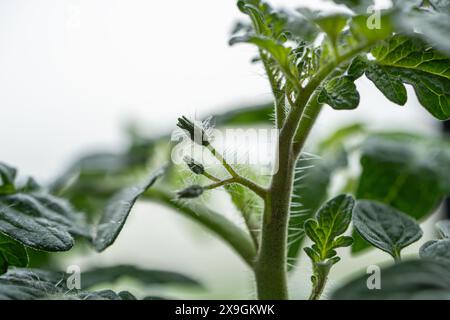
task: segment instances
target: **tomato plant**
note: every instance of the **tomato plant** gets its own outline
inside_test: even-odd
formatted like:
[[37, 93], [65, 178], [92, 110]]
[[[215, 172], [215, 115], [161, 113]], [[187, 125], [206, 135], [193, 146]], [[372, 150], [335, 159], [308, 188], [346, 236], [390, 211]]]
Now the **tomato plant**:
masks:
[[[60, 282], [67, 277], [60, 273], [28, 268], [28, 251], [35, 250], [50, 252], [71, 250], [75, 240], [90, 243], [99, 253], [111, 246], [119, 235], [135, 202], [139, 199], [161, 203], [197, 222], [228, 244], [253, 271], [258, 299], [289, 299], [288, 274], [296, 268], [301, 251], [305, 252], [312, 264], [312, 289], [309, 299], [320, 299], [335, 264], [340, 262], [339, 252], [346, 246], [355, 254], [372, 246], [392, 256], [392, 265], [382, 269], [384, 287], [380, 290], [368, 290], [364, 276], [345, 284], [330, 296], [337, 299], [380, 298], [450, 298], [450, 249], [448, 220], [438, 223], [440, 239], [424, 243], [416, 258], [403, 260], [402, 250], [422, 237], [422, 231], [418, 223], [432, 214], [450, 193], [450, 143], [446, 137], [428, 136], [402, 132], [378, 132], [363, 124], [356, 124], [339, 129], [306, 151], [305, 144], [322, 108], [346, 110], [357, 108], [361, 98], [354, 81], [365, 75], [390, 102], [403, 106], [407, 100], [406, 84], [412, 86], [420, 104], [437, 120], [450, 119], [450, 42], [447, 34], [450, 29], [450, 1], [394, 1], [390, 8], [374, 11], [369, 0], [337, 0], [333, 2], [346, 6], [348, 14], [331, 14], [303, 9], [292, 12], [276, 10], [261, 0], [237, 1], [237, 5], [246, 20], [237, 24], [230, 41], [230, 45], [247, 44], [257, 47], [255, 62], [260, 64], [267, 76], [273, 96], [273, 103], [241, 109], [215, 116], [216, 127], [270, 125], [271, 117], [278, 132], [277, 153], [278, 169], [270, 176], [262, 177], [231, 163], [215, 143], [209, 124], [180, 116], [177, 125], [184, 140], [205, 151], [216, 160], [216, 166], [209, 166], [194, 157], [185, 157], [185, 169], [168, 159], [173, 145], [168, 145], [169, 135], [151, 138], [134, 134], [129, 148], [120, 154], [94, 154], [80, 159], [48, 188], [41, 187], [32, 178], [20, 185], [16, 180], [16, 170], [7, 164], [0, 164], [0, 272], [0, 298], [25, 298], [62, 297], [65, 290]], [[134, 299], [130, 292], [90, 292], [88, 287], [126, 275], [133, 276], [147, 284], [176, 283], [199, 285], [194, 279], [170, 272], [140, 269], [130, 266], [118, 266], [84, 272], [89, 284], [68, 294], [74, 298]], [[227, 192], [242, 217], [244, 229], [200, 199], [217, 189]], [[343, 188], [336, 195], [330, 189], [332, 177], [349, 166], [349, 158], [360, 160], [360, 172], [348, 174]], [[196, 183], [182, 185], [188, 174]]]

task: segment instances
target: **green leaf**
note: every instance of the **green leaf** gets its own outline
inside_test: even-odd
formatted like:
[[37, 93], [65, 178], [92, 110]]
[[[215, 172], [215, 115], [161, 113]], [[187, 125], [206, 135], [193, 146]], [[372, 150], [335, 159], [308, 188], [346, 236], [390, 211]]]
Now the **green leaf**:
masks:
[[438, 230], [441, 237], [446, 239], [450, 239], [450, 220], [441, 220], [436, 223], [436, 226]]
[[224, 125], [234, 125], [238, 126], [242, 125], [265, 124], [272, 124], [272, 115], [274, 111], [274, 107], [273, 103], [265, 103], [263, 104], [246, 107], [235, 108], [231, 111], [226, 112], [222, 114], [217, 115], [213, 118], [215, 125], [219, 126]]
[[443, 240], [429, 241], [422, 245], [419, 252], [421, 259], [427, 259], [440, 261], [446, 263], [450, 266], [450, 239], [445, 239]]
[[311, 292], [310, 299], [315, 300], [319, 299], [324, 289], [331, 267], [341, 260], [337, 255], [336, 248], [345, 247], [351, 245], [352, 241], [351, 237], [344, 236], [338, 237], [346, 231], [351, 221], [352, 213], [355, 201], [350, 195], [340, 195], [326, 202], [319, 210], [315, 219], [308, 220], [305, 224], [305, 232], [314, 244], [309, 248], [303, 249], [311, 259], [313, 267], [313, 275], [311, 279], [313, 287]]
[[332, 0], [337, 4], [342, 4], [346, 6], [354, 11], [358, 13], [361, 12], [366, 12], [367, 8], [371, 5], [373, 5], [373, 1], [371, 0]]
[[352, 213], [354, 205], [354, 201], [352, 197], [348, 195], [340, 195], [335, 198], [330, 200], [322, 207], [320, 209], [317, 214], [317, 220], [321, 228], [325, 233], [326, 236], [323, 243], [329, 243], [330, 240], [333, 239], [342, 234], [347, 230], [348, 226], [351, 221]]
[[365, 74], [386, 97], [391, 101], [397, 104], [402, 105], [406, 104], [407, 98], [407, 94], [406, 89], [400, 77], [392, 73], [387, 71], [384, 66], [376, 64], [369, 64], [369, 67], [366, 69]]
[[8, 266], [25, 267], [28, 265], [29, 260], [27, 252], [24, 246], [18, 242], [0, 233], [0, 274], [5, 273], [7, 270]]
[[223, 240], [232, 248], [236, 251], [249, 266], [253, 267], [256, 255], [256, 250], [254, 242], [248, 233], [224, 216], [214, 211], [203, 205], [193, 204], [189, 207], [174, 201], [173, 193], [160, 189], [154, 188], [145, 194], [146, 199], [152, 200], [167, 206], [173, 209], [178, 213], [198, 223], [203, 226]]
[[0, 195], [9, 194], [9, 193], [13, 193], [15, 189], [14, 182], [17, 173], [16, 169], [13, 168], [2, 162], [0, 162]]
[[89, 228], [85, 223], [82, 215], [74, 211], [70, 204], [64, 200], [53, 196], [38, 187], [35, 181], [30, 178], [23, 187], [16, 186], [14, 182], [15, 171], [9, 170], [10, 174], [8, 183], [14, 187], [9, 188], [10, 192], [6, 194], [0, 195], [0, 232], [21, 243], [32, 248], [45, 251], [68, 251], [73, 245], [74, 241], [72, 235], [79, 235], [84, 237], [90, 239], [90, 232]]
[[318, 97], [318, 102], [327, 104], [333, 108], [338, 110], [345, 109], [355, 109], [359, 105], [360, 97], [355, 85], [351, 77], [347, 76], [341, 76], [332, 79], [326, 83]]
[[313, 20], [327, 35], [332, 45], [336, 45], [338, 37], [346, 25], [349, 16], [341, 15], [328, 15], [330, 16], [319, 17]]
[[[378, 72], [386, 73], [392, 75], [386, 81], [392, 81], [392, 79], [400, 79], [404, 82], [412, 85], [414, 88], [419, 101], [432, 115], [441, 120], [445, 120], [450, 118], [450, 68], [448, 67], [450, 63], [450, 59], [441, 54], [420, 40], [402, 35], [395, 35], [385, 42], [372, 50], [372, 54], [376, 59], [379, 65], [383, 67], [382, 71], [378, 70]], [[388, 95], [386, 90], [382, 92], [393, 101], [395, 94], [391, 93]], [[398, 82], [394, 82], [397, 88], [399, 88]], [[374, 76], [373, 71], [370, 75]], [[404, 98], [402, 93], [400, 97]], [[404, 101], [398, 98], [396, 100]]]
[[378, 12], [374, 11], [374, 12], [370, 14], [366, 14], [366, 13], [353, 16], [350, 24], [350, 28], [351, 32], [357, 39], [360, 43], [364, 43], [364, 42], [373, 44], [377, 42], [385, 39], [390, 36], [393, 30], [392, 18], [392, 13], [389, 11], [382, 11]]
[[353, 222], [354, 226], [360, 235], [367, 241], [374, 246], [390, 254], [395, 259], [399, 259], [401, 250], [411, 244], [415, 242], [421, 238], [423, 234], [419, 226], [414, 220], [403, 213], [397, 210], [379, 202], [364, 200], [358, 200], [353, 215]]
[[54, 285], [58, 282], [49, 280], [56, 280], [55, 273], [40, 271], [29, 269], [12, 269], [5, 274], [0, 276], [0, 300], [27, 300], [44, 299], [58, 294], [62, 291]]
[[288, 255], [289, 269], [292, 269], [296, 263], [298, 256], [301, 247], [305, 236], [304, 227], [306, 221], [311, 218], [314, 217], [320, 207], [326, 200], [328, 196], [328, 189], [331, 179], [331, 175], [337, 170], [346, 166], [346, 153], [342, 150], [334, 151], [333, 152], [321, 154], [321, 158], [303, 153], [297, 161], [296, 166], [290, 212], [288, 232]]
[[330, 258], [336, 254], [333, 249], [342, 246], [348, 246], [349, 241], [347, 237], [335, 239], [346, 231], [351, 221], [353, 208], [355, 201], [350, 195], [340, 195], [330, 200], [320, 208], [316, 216], [316, 220], [308, 220], [305, 224], [305, 231], [308, 236], [316, 245], [311, 247], [318, 255], [320, 259], [319, 261], [325, 262], [326, 259]]
[[[329, 150], [333, 150], [341, 148], [344, 142], [360, 136], [366, 134], [367, 129], [365, 124], [361, 123], [354, 123], [349, 125], [341, 127], [320, 142], [318, 146], [318, 151], [322, 152]], [[339, 158], [338, 156], [334, 156], [334, 158]]]
[[365, 58], [361, 56], [356, 56], [352, 61], [347, 71], [347, 76], [351, 78], [354, 81], [360, 78], [364, 73], [367, 67], [368, 62]]
[[232, 45], [239, 43], [249, 43], [253, 44], [257, 46], [261, 49], [269, 53], [272, 57], [278, 64], [282, 71], [290, 75], [291, 70], [289, 56], [292, 50], [290, 47], [286, 47], [281, 43], [277, 41], [272, 38], [266, 36], [256, 35], [245, 35], [243, 36], [235, 36], [230, 39], [229, 44]]
[[434, 9], [440, 12], [445, 12], [450, 13], [450, 1], [448, 0], [429, 0], [428, 2], [430, 3], [433, 8]]
[[104, 250], [112, 244], [118, 236], [124, 225], [130, 212], [138, 198], [152, 186], [156, 181], [160, 177], [164, 174], [166, 168], [162, 168], [153, 173], [143, 185], [125, 188], [110, 199], [105, 209], [105, 211], [97, 226], [94, 242], [96, 250], [100, 252]]
[[[377, 200], [397, 209], [418, 220], [423, 219], [435, 211], [441, 202], [444, 196], [450, 193], [449, 183], [450, 175], [450, 148], [447, 141], [437, 138], [423, 137], [404, 134], [387, 134], [383, 135], [373, 135], [364, 141], [360, 160], [362, 168], [356, 193], [357, 199]], [[358, 252], [368, 247], [366, 242], [354, 234], [355, 243], [352, 247], [352, 252]]]
[[381, 201], [417, 219], [421, 219], [430, 214], [436, 209], [445, 195], [449, 194], [450, 160], [450, 146], [447, 141], [436, 138], [432, 138], [408, 135], [374, 135], [366, 140], [363, 144], [361, 159], [362, 171], [356, 196], [360, 199], [368, 199]]
[[450, 31], [450, 16], [449, 12], [433, 12], [429, 10], [425, 11], [423, 10], [419, 11], [417, 10], [406, 12], [403, 10], [399, 10], [396, 15], [396, 20], [398, 29], [403, 32], [420, 38], [424, 41], [450, 56], [450, 43], [448, 40], [448, 35]]
[[414, 260], [412, 261], [402, 262], [381, 270], [380, 279], [380, 289], [369, 289], [368, 285], [369, 277], [366, 273], [351, 281], [335, 291], [331, 296], [331, 299], [342, 300], [423, 300], [439, 300], [441, 299], [446, 300], [450, 299], [450, 269], [447, 264], [434, 261], [422, 260]]
[[96, 291], [93, 292], [81, 291], [75, 289], [71, 290], [65, 287], [65, 274], [58, 272], [53, 272], [36, 269], [27, 269], [15, 268], [0, 277], [0, 300], [38, 300], [47, 299], [70, 300], [127, 300], [135, 298], [133, 295], [125, 291], [119, 292], [118, 294], [110, 290]]
[[137, 280], [141, 283], [147, 285], [173, 285], [202, 286], [199, 282], [187, 276], [174, 272], [144, 269], [129, 265], [117, 265], [119, 266], [103, 267], [83, 271], [81, 275], [81, 283], [82, 289], [87, 289], [100, 284], [115, 282], [122, 278], [131, 278]]

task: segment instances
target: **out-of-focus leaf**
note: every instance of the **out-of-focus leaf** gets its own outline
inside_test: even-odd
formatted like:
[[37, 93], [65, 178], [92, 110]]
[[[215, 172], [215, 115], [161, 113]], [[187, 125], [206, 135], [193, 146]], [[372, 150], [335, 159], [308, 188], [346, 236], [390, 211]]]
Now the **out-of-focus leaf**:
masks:
[[328, 15], [330, 16], [318, 17], [313, 21], [319, 26], [322, 31], [326, 33], [330, 41], [334, 45], [336, 45], [338, 37], [346, 25], [349, 16], [341, 15]]
[[138, 198], [152, 186], [156, 181], [160, 177], [164, 174], [166, 168], [162, 168], [153, 173], [143, 185], [125, 188], [110, 199], [105, 209], [105, 211], [97, 226], [94, 244], [97, 251], [103, 251], [113, 243], [119, 234], [123, 227], [131, 210]]
[[450, 144], [444, 140], [408, 135], [380, 135], [371, 137], [363, 143], [361, 159], [362, 171], [356, 196], [361, 199], [369, 199], [381, 201], [417, 219], [421, 219], [435, 210], [442, 198], [450, 192], [449, 186], [450, 170]]
[[351, 139], [354, 137], [360, 136], [367, 133], [366, 126], [362, 123], [356, 123], [340, 128], [334, 132], [329, 136], [320, 142], [318, 148], [319, 151], [323, 152], [330, 149], [335, 149], [342, 146], [343, 141]]
[[376, 290], [368, 288], [368, 276], [366, 273], [355, 279], [338, 289], [332, 294], [331, 299], [344, 300], [410, 300], [414, 299], [439, 300], [445, 300], [450, 299], [450, 269], [447, 264], [433, 261], [421, 260], [414, 260], [400, 263], [381, 270], [380, 284], [381, 288]]
[[372, 5], [373, 5], [373, 0], [332, 0], [337, 4], [343, 4], [357, 13], [366, 13], [368, 7]]
[[103, 209], [107, 202], [112, 196], [125, 187], [134, 185], [136, 181], [140, 181], [147, 174], [150, 161], [154, 158], [156, 145], [158, 141], [162, 137], [152, 138], [148, 138], [139, 133], [135, 127], [129, 127], [127, 130], [130, 142], [125, 151], [118, 153], [99, 152], [84, 156], [77, 160], [52, 184], [51, 189], [52, 193], [62, 196], [70, 201], [73, 206], [84, 213], [92, 221], [97, 220], [96, 217], [102, 213]]
[[450, 267], [450, 239], [446, 239], [442, 240], [437, 240], [429, 241], [422, 245], [419, 252], [422, 259], [436, 260], [445, 263]]
[[0, 162], [0, 195], [5, 194], [11, 193], [15, 191], [14, 181], [17, 173], [16, 169], [13, 168], [2, 162]]
[[423, 234], [418, 224], [411, 218], [399, 211], [384, 204], [377, 202], [365, 200], [358, 200], [353, 216], [353, 223], [355, 228], [364, 239], [374, 246], [388, 253], [396, 260], [400, 259], [400, 251], [404, 248], [420, 239]]
[[259, 237], [260, 222], [262, 215], [262, 209], [261, 209], [263, 205], [261, 199], [252, 192], [245, 187], [241, 185], [230, 185], [225, 187], [225, 189], [229, 194], [233, 203], [242, 216], [250, 233], [255, 243], [258, 243]]
[[395, 19], [398, 29], [404, 33], [411, 34], [422, 39], [424, 41], [440, 50], [450, 56], [450, 43], [448, 40], [448, 35], [450, 31], [450, 13], [442, 11], [433, 12], [429, 10], [425, 11], [424, 10], [420, 11], [415, 10], [409, 11], [399, 10], [396, 15]]
[[[444, 196], [450, 193], [449, 181], [450, 175], [450, 148], [448, 142], [437, 138], [430, 138], [408, 135], [374, 135], [363, 143], [361, 162], [362, 168], [356, 193], [357, 199], [367, 199], [379, 201], [399, 210], [418, 220], [425, 218], [437, 208]], [[355, 235], [355, 242], [352, 248], [352, 252], [358, 252], [367, 247], [367, 243]]]
[[0, 233], [0, 274], [5, 273], [9, 266], [23, 267], [27, 267], [29, 261], [27, 252], [24, 246], [18, 242]]
[[437, 221], [436, 226], [437, 228], [441, 237], [446, 239], [450, 239], [450, 220], [442, 220], [438, 222]]
[[224, 216], [204, 206], [197, 204], [190, 206], [184, 205], [175, 201], [173, 195], [165, 190], [153, 188], [145, 194], [145, 198], [162, 204], [174, 209], [180, 214], [189, 218], [203, 226], [218, 236], [223, 240], [240, 255], [245, 262], [250, 266], [254, 265], [256, 254], [256, 248], [251, 236]]
[[81, 283], [82, 289], [87, 289], [99, 284], [106, 283], [111, 283], [115, 282], [121, 278], [131, 278], [136, 280], [145, 285], [166, 285], [173, 284], [177, 285], [202, 286], [199, 282], [187, 276], [174, 272], [155, 270], [148, 270], [129, 265], [120, 265], [116, 266], [95, 268], [81, 273]]
[[353, 16], [350, 24], [351, 33], [361, 42], [371, 43], [375, 43], [378, 41], [383, 40], [390, 36], [394, 29], [392, 22], [392, 14], [388, 11], [380, 11], [379, 16], [372, 14], [362, 14]]
[[265, 124], [272, 124], [271, 118], [274, 111], [274, 107], [273, 103], [266, 103], [262, 104], [248, 107], [238, 108], [234, 109], [225, 113], [217, 115], [213, 118], [214, 122], [217, 126], [226, 125], [235, 125], [237, 126], [242, 125]]

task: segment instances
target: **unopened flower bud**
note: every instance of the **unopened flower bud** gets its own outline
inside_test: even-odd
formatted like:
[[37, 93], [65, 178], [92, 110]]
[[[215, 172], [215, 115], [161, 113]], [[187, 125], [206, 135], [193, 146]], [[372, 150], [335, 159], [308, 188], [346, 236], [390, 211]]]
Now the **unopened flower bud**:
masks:
[[203, 174], [205, 171], [204, 166], [201, 164], [197, 162], [192, 158], [188, 156], [185, 156], [183, 160], [184, 160], [191, 171], [196, 174]]
[[186, 117], [184, 116], [180, 118], [178, 118], [178, 121], [177, 126], [186, 132], [192, 141], [200, 145], [207, 146], [210, 144], [208, 135], [206, 133], [202, 128], [195, 124], [190, 120]]
[[180, 198], [196, 198], [203, 194], [204, 188], [201, 186], [197, 185], [193, 185], [177, 192], [177, 197]]

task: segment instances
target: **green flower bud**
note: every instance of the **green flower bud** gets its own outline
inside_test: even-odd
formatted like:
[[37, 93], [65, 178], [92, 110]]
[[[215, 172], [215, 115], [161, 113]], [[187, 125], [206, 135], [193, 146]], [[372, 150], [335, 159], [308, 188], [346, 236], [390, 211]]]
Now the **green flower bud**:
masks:
[[196, 198], [203, 194], [204, 188], [201, 186], [197, 185], [193, 185], [177, 192], [177, 197], [180, 198]]
[[197, 162], [192, 158], [188, 156], [185, 156], [183, 160], [184, 160], [191, 171], [196, 174], [203, 174], [205, 171], [204, 166], [201, 164]]
[[192, 141], [200, 145], [207, 146], [210, 144], [208, 135], [206, 133], [202, 128], [195, 124], [190, 120], [186, 117], [184, 116], [180, 118], [178, 118], [178, 121], [177, 126], [186, 132]]

